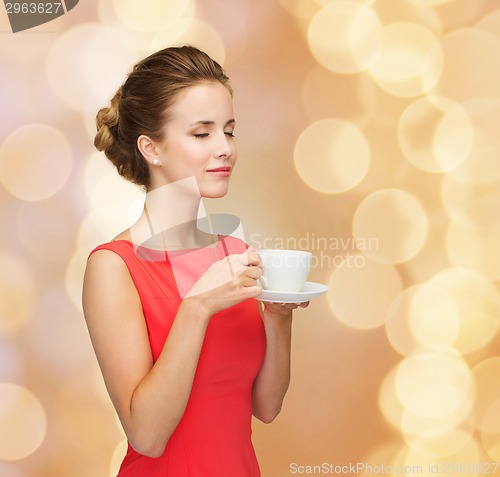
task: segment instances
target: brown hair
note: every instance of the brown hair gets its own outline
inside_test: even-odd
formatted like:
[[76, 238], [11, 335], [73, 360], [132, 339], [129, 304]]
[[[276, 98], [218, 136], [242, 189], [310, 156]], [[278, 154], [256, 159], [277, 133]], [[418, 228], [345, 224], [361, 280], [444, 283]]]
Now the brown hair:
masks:
[[162, 140], [162, 129], [168, 118], [168, 110], [181, 90], [203, 82], [220, 82], [232, 93], [228, 78], [220, 65], [199, 49], [189, 46], [164, 48], [136, 64], [124, 83], [111, 100], [111, 106], [98, 111], [96, 118], [97, 133], [93, 144], [99, 151], [103, 151], [124, 178], [147, 188], [150, 181], [148, 166], [137, 146], [137, 140], [140, 135], [145, 135], [156, 141]]

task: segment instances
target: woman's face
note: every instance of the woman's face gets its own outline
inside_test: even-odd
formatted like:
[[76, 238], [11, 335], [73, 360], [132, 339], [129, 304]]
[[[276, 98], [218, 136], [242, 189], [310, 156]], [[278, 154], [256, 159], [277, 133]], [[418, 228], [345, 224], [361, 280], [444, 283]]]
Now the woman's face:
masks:
[[156, 186], [168, 184], [191, 177], [195, 177], [202, 197], [215, 198], [224, 196], [227, 192], [229, 179], [237, 158], [237, 153], [233, 133], [235, 126], [232, 98], [227, 88], [217, 81], [213, 83], [201, 83], [183, 90], [169, 110], [169, 120], [164, 128], [164, 138], [157, 146], [161, 167], [153, 168]]

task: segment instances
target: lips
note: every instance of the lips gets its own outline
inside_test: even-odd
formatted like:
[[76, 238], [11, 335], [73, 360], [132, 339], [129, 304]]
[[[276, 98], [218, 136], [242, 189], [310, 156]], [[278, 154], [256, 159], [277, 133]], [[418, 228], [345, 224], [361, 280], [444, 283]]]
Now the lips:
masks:
[[216, 168], [207, 170], [207, 172], [229, 172], [231, 171], [231, 167], [229, 166], [223, 166]]
[[206, 172], [210, 174], [211, 176], [215, 176], [223, 178], [227, 178], [230, 176], [231, 172], [231, 167], [229, 166], [223, 166], [216, 168], [207, 170]]

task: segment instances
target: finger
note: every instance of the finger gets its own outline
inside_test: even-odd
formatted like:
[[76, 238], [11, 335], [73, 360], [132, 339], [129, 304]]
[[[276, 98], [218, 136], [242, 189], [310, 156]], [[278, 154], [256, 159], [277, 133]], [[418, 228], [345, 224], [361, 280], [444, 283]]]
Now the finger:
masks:
[[296, 308], [296, 304], [292, 303], [273, 302], [272, 304], [273, 306], [274, 307], [281, 310], [292, 310]]
[[242, 274], [246, 271], [247, 267], [247, 261], [246, 257], [243, 257], [243, 254], [231, 254], [233, 255], [228, 255], [225, 259], [232, 271], [232, 277], [238, 276]]
[[238, 254], [233, 254], [226, 256], [234, 262], [236, 262], [244, 266], [255, 265], [260, 265], [260, 258], [253, 248], [252, 249], [248, 248], [245, 252]]
[[257, 279], [261, 277], [262, 273], [262, 269], [258, 266], [249, 266], [243, 271], [244, 275], [254, 279]]
[[247, 261], [247, 265], [256, 266], [260, 266], [261, 262], [260, 257], [257, 252], [254, 251], [250, 252], [247, 251], [246, 255]]
[[258, 285], [256, 281], [256, 278], [253, 278], [246, 275], [243, 275], [239, 277], [240, 283], [243, 287], [250, 287]]
[[265, 309], [272, 314], [287, 315], [292, 312], [292, 311], [295, 307], [294, 304], [290, 304], [282, 303], [270, 302], [272, 303], [266, 303]]
[[256, 285], [251, 285], [253, 286], [248, 286], [243, 288], [243, 293], [246, 298], [253, 298], [257, 297], [262, 293], [262, 289], [260, 286]]
[[298, 306], [303, 307], [301, 308], [305, 308], [309, 306], [309, 301], [305, 302], [303, 302], [298, 304]]

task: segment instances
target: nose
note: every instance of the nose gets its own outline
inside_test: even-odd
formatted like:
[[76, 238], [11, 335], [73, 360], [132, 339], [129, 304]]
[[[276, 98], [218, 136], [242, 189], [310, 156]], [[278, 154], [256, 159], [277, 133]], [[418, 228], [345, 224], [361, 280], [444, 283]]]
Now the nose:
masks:
[[225, 133], [223, 133], [221, 138], [218, 142], [216, 156], [220, 158], [229, 158], [233, 155], [235, 148], [234, 142], [233, 138], [229, 136]]

